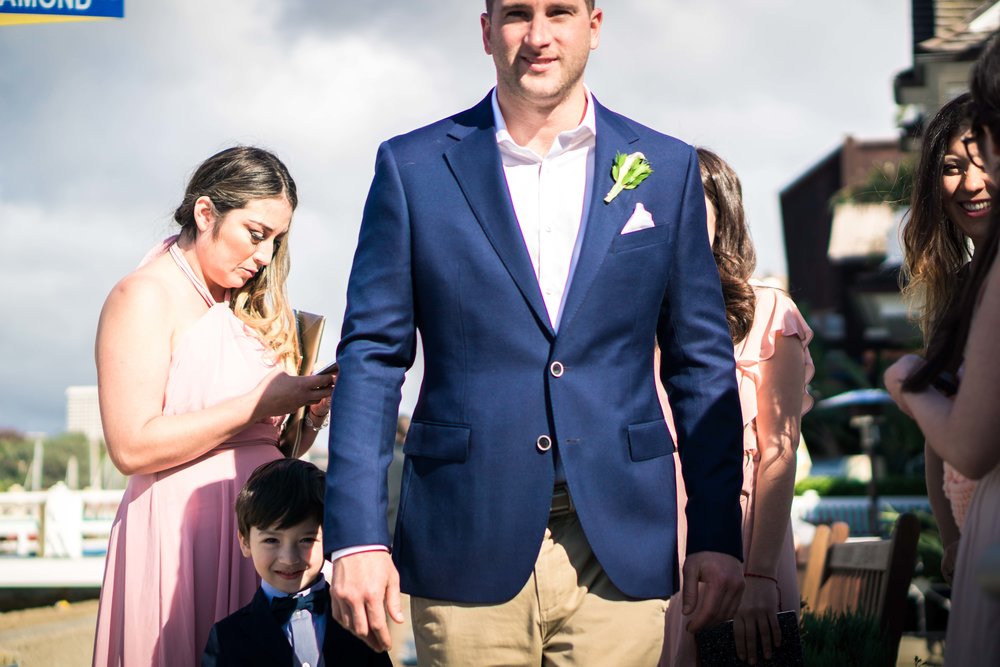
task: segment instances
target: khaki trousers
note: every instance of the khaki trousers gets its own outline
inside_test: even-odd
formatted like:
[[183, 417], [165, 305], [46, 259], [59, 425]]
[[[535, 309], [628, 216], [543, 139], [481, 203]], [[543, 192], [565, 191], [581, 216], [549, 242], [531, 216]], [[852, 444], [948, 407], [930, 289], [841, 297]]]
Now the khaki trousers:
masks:
[[523, 589], [510, 601], [498, 604], [457, 603], [416, 597], [411, 597], [411, 613], [419, 667], [474, 665], [478, 667], [613, 665], [633, 666], [656, 665], [662, 651], [666, 599], [636, 600], [627, 597], [612, 584], [595, 558], [575, 514], [550, 519], [534, 569]]

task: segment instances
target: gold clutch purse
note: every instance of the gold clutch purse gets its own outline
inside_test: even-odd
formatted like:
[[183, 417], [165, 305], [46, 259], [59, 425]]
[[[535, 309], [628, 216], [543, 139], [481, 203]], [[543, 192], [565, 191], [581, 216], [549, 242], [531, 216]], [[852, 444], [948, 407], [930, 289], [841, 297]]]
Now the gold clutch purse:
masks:
[[[325, 324], [325, 317], [321, 315], [295, 310], [295, 316], [301, 359], [298, 371], [301, 377], [312, 373], [317, 359], [321, 340]], [[303, 406], [288, 416], [279, 441], [279, 449], [286, 457], [296, 458], [301, 454], [300, 447], [303, 431], [305, 427], [305, 412], [309, 406]]]

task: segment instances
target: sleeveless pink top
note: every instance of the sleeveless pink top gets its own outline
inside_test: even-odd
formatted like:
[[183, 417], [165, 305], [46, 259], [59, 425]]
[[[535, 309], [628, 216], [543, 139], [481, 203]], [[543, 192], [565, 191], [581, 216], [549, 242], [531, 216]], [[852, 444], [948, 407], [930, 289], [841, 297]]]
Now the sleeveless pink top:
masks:
[[[198, 278], [178, 247], [174, 237], [164, 242], [169, 244], [167, 251], [209, 306], [209, 310], [183, 333], [173, 352], [165, 393], [163, 412], [164, 416], [180, 414], [202, 409], [245, 393], [250, 388], [255, 386], [274, 369], [275, 364], [272, 353], [262, 342], [233, 312], [227, 302], [216, 302], [205, 284]], [[275, 417], [252, 425], [219, 447], [234, 447], [246, 444], [274, 444], [277, 440], [282, 418]]]

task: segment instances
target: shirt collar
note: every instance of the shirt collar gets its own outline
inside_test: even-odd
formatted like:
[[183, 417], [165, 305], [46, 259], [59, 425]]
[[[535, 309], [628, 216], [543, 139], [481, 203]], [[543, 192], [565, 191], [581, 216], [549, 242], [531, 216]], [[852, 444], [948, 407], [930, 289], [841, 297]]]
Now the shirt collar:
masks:
[[[549, 152], [550, 156], [562, 153], [585, 144], [589, 146], [596, 144], [596, 120], [594, 99], [588, 87], [584, 83], [584, 89], [586, 101], [586, 110], [584, 116], [579, 125], [575, 128], [561, 132], [556, 138]], [[520, 145], [511, 137], [499, 106], [496, 87], [491, 93], [491, 103], [496, 131], [496, 141], [501, 148], [516, 154], [524, 156], [538, 157], [533, 151]]]
[[321, 572], [313, 584], [291, 596], [287, 593], [279, 590], [272, 586], [266, 580], [261, 580], [261, 588], [269, 603], [275, 598], [286, 597], [296, 597], [305, 595], [311, 592], [320, 590], [326, 583], [324, 576]]

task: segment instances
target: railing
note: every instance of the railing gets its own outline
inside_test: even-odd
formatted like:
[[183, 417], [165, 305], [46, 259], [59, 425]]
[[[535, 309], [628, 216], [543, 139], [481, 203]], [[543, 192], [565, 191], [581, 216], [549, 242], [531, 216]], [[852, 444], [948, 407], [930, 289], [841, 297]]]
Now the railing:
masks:
[[[100, 553], [106, 548], [112, 522], [123, 494], [122, 490], [102, 491], [73, 491], [58, 483], [46, 492], [0, 492], [0, 555], [60, 557], [78, 557], [84, 553]], [[848, 522], [852, 536], [868, 534], [868, 515], [869, 499], [865, 496], [839, 497], [820, 497], [814, 493], [793, 498], [792, 517], [814, 524], [828, 524], [838, 520]], [[926, 496], [884, 496], [879, 498], [880, 509], [904, 512], [930, 509]]]
[[78, 558], [86, 553], [102, 553], [106, 547], [112, 523], [123, 494], [121, 490], [94, 490], [74, 491], [59, 483], [46, 491], [25, 491], [0, 493], [0, 554], [7, 555]]
[[[871, 500], [866, 496], [830, 496], [822, 497], [813, 491], [793, 498], [792, 517], [813, 524], [831, 524], [837, 521], [842, 521], [848, 523], [851, 536], [871, 535], [869, 510]], [[879, 496], [878, 501], [879, 513], [891, 511], [900, 513], [911, 512], [931, 512], [930, 505], [927, 496]]]

